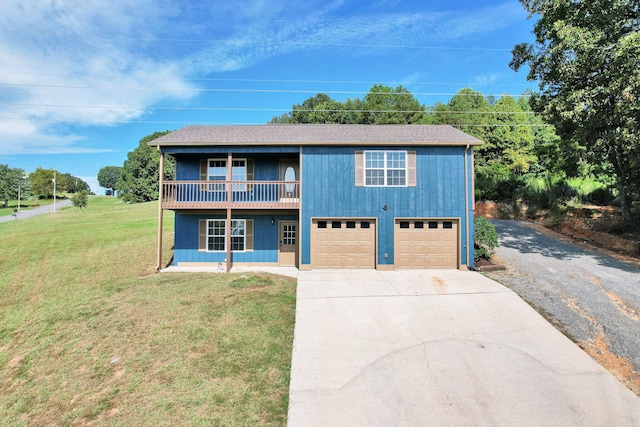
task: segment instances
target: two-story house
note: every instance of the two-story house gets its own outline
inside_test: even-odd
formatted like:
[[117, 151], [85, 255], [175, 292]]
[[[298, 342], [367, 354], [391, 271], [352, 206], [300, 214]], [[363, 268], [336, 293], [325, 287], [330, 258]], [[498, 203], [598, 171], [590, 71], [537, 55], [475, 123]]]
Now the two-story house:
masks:
[[[296, 266], [302, 270], [318, 268], [460, 268], [473, 265], [473, 219], [474, 191], [473, 148], [483, 142], [465, 133], [447, 125], [262, 125], [258, 126], [188, 126], [151, 141], [161, 152], [161, 177], [165, 155], [176, 160], [176, 181], [160, 181], [159, 241], [162, 235], [162, 210], [175, 211], [174, 266], [212, 265], [230, 269], [232, 265], [250, 264]], [[158, 269], [162, 258], [160, 241], [158, 247]]]

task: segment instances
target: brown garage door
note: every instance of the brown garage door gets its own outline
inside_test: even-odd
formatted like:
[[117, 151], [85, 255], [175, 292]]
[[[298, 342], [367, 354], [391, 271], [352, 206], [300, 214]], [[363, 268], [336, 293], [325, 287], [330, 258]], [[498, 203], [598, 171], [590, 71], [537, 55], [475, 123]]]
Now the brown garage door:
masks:
[[412, 219], [397, 219], [395, 223], [395, 268], [458, 268], [458, 220]]
[[375, 268], [375, 252], [376, 242], [375, 221], [363, 219], [313, 219], [312, 224], [311, 249], [311, 260], [312, 268]]

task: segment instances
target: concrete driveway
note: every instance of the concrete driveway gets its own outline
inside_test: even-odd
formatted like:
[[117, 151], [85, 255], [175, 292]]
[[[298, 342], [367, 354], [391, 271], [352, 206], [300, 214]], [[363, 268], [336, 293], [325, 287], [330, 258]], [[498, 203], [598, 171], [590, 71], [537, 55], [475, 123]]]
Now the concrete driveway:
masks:
[[453, 270], [407, 270], [384, 272], [372, 270], [318, 270], [299, 273], [295, 333], [290, 390], [289, 426], [368, 426], [385, 425], [518, 426], [599, 425], [640, 426], [640, 399], [540, 316], [509, 289], [477, 273]]

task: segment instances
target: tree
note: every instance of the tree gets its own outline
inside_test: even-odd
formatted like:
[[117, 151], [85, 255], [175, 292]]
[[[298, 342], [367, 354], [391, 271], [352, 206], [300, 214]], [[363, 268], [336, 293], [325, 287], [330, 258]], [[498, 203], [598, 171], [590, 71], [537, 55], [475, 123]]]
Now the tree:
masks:
[[365, 123], [370, 124], [411, 124], [424, 123], [426, 119], [425, 108], [408, 90], [401, 86], [397, 86], [394, 90], [390, 87], [382, 85], [374, 85], [364, 99], [364, 108], [366, 112], [364, 116]]
[[489, 127], [484, 145], [479, 148], [480, 155], [486, 163], [500, 162], [505, 164], [510, 171], [517, 174], [526, 174], [537, 159], [534, 152], [534, 136], [526, 116], [520, 106], [513, 97], [505, 95], [499, 98], [493, 106], [493, 122]]
[[87, 206], [88, 200], [88, 193], [85, 189], [74, 194], [71, 198], [72, 203], [75, 207], [79, 208], [83, 208]]
[[76, 193], [80, 191], [85, 191], [89, 192], [90, 188], [88, 184], [83, 180], [68, 173], [64, 173], [57, 178], [58, 183], [62, 183], [64, 189], [69, 193]]
[[100, 186], [111, 190], [111, 194], [114, 195], [116, 194], [117, 184], [122, 174], [123, 168], [118, 166], [104, 166], [98, 173], [97, 178]]
[[325, 124], [403, 124], [426, 123], [426, 108], [406, 89], [401, 86], [394, 88], [381, 85], [374, 85], [363, 100], [347, 98], [344, 102], [335, 101], [326, 94], [321, 93], [309, 98], [301, 104], [292, 105], [292, 111], [272, 118], [269, 123], [278, 124], [293, 124], [302, 123]]
[[54, 185], [53, 181], [55, 175], [56, 178], [56, 191], [62, 191], [65, 189], [64, 185], [65, 183], [58, 178], [62, 174], [50, 169], [45, 169], [38, 167], [35, 171], [29, 174], [29, 177], [31, 192], [46, 198], [53, 198], [54, 190]]
[[452, 125], [469, 134], [481, 140], [486, 141], [486, 135], [488, 130], [488, 126], [491, 122], [491, 106], [486, 97], [482, 93], [477, 92], [470, 88], [463, 88], [454, 95], [447, 104], [436, 104], [432, 112], [433, 121], [438, 124], [447, 124]]
[[637, 184], [640, 180], [640, 3], [636, 0], [520, 0], [530, 16], [539, 18], [534, 27], [535, 44], [524, 43], [514, 46], [510, 66], [517, 71], [525, 65], [529, 67], [528, 80], [539, 82], [540, 93], [531, 97], [531, 107], [544, 115], [545, 120], [554, 125], [558, 134], [565, 143], [575, 143], [584, 147], [587, 160], [594, 164], [602, 163], [602, 159], [606, 159], [616, 180], [623, 219], [628, 226], [631, 222], [630, 208], [632, 199], [638, 200], [640, 196]]
[[25, 173], [23, 169], [15, 168], [11, 168], [5, 164], [0, 164], [0, 196], [2, 199], [4, 208], [7, 208], [9, 199], [15, 199], [18, 195], [18, 188], [20, 187], [22, 192], [26, 190]]
[[[159, 191], [159, 164], [160, 154], [155, 147], [148, 145], [149, 142], [170, 132], [169, 130], [164, 132], [156, 132], [141, 139], [138, 147], [128, 154], [127, 159], [124, 163], [121, 176], [115, 187], [119, 190], [119, 197], [126, 202], [133, 203], [140, 203], [158, 199]], [[175, 166], [173, 161], [167, 161], [165, 164], [165, 170], [164, 179], [175, 179]]]

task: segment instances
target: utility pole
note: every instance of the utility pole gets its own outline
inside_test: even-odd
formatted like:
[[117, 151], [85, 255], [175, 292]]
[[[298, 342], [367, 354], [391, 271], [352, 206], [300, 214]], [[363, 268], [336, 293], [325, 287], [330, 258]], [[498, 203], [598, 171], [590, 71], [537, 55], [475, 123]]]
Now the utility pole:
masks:
[[18, 186], [18, 208], [17, 206], [18, 212], [20, 211], [21, 193], [21, 187], [19, 183]]

